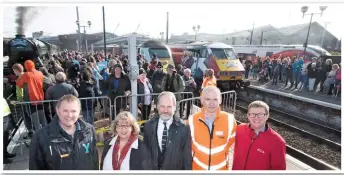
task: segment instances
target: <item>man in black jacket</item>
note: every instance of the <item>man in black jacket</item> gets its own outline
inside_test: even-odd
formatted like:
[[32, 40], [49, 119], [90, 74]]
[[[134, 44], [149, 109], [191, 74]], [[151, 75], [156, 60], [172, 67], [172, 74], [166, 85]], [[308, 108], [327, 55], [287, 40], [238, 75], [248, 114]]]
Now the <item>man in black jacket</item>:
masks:
[[153, 170], [192, 170], [191, 140], [191, 134], [190, 128], [185, 122], [181, 120], [177, 117], [173, 115], [176, 110], [176, 99], [175, 95], [171, 92], [167, 92], [165, 91], [160, 94], [158, 98], [158, 104], [157, 106], [159, 114], [147, 122], [144, 126], [144, 142], [147, 148], [150, 152], [152, 158]]
[[96, 147], [96, 135], [93, 126], [79, 119], [81, 104], [79, 99], [72, 95], [64, 95], [59, 101], [56, 106], [57, 117], [56, 115], [51, 123], [34, 134], [31, 142], [29, 168], [31, 170], [99, 170], [98, 155]]
[[[119, 64], [114, 64], [114, 69], [111, 75], [107, 78], [106, 82], [106, 86], [108, 91], [108, 96], [111, 100], [117, 112], [113, 113], [112, 119], [114, 119], [116, 115], [120, 112], [121, 109], [126, 109], [127, 107], [127, 98], [130, 94], [131, 87], [131, 83], [129, 77], [122, 71], [123, 69], [121, 65]], [[125, 98], [123, 97], [126, 96]], [[115, 98], [118, 97], [117, 99]]]

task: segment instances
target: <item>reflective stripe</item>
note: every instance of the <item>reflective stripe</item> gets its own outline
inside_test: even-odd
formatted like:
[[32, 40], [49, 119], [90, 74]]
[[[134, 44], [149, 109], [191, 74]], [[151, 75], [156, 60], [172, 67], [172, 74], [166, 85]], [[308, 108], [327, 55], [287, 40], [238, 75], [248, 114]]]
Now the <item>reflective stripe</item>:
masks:
[[[216, 165], [214, 165], [210, 166], [210, 170], [217, 170], [222, 168], [227, 165], [225, 164], [227, 163], [226, 160], [221, 163]], [[208, 165], [207, 165], [203, 163], [196, 157], [193, 158], [195, 159], [193, 159], [196, 164], [206, 170], [208, 170]]]
[[11, 115], [11, 112], [8, 104], [6, 100], [3, 98], [3, 117], [5, 117], [9, 115], [10, 113]]
[[[229, 117], [231, 117], [231, 114], [228, 115], [228, 126], [229, 130], [228, 135], [227, 142], [224, 144], [214, 148], [211, 148], [211, 155], [219, 153], [223, 151], [227, 145], [230, 139], [234, 137], [235, 137], [235, 132], [234, 135], [232, 134], [231, 133], [233, 129], [233, 120], [230, 120], [235, 118], [230, 118]], [[194, 116], [193, 114], [190, 118], [189, 116], [189, 124], [191, 132], [191, 136], [193, 144], [197, 147], [196, 148], [205, 154], [209, 155], [210, 149], [201, 145], [195, 140], [194, 134], [195, 130], [194, 132], [193, 118]]]
[[232, 137], [232, 131], [234, 126], [233, 125], [234, 121], [233, 123], [234, 116], [229, 113], [228, 114], [228, 133], [227, 144]]

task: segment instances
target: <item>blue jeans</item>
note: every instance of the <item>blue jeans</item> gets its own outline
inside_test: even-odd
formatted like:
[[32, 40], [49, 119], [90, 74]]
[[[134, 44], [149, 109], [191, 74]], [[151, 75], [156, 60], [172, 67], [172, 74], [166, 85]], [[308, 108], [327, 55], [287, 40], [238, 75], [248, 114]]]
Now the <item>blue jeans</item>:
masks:
[[297, 72], [292, 72], [293, 76], [293, 82], [294, 80], [295, 89], [297, 87], [300, 81], [300, 71], [295, 71]]
[[88, 109], [90, 110], [82, 111], [83, 117], [85, 121], [86, 122], [92, 125], [93, 125], [94, 119], [94, 113], [93, 109]]
[[308, 79], [308, 75], [307, 74], [305, 75], [301, 75], [301, 85], [300, 89], [308, 88], [307, 87]]

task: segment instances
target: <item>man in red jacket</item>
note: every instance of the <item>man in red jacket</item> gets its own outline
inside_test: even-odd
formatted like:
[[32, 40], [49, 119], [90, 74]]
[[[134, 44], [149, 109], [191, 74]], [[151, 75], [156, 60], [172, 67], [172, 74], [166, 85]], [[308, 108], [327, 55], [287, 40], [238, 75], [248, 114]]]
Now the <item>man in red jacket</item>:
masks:
[[261, 101], [253, 101], [248, 107], [248, 111], [247, 115], [250, 123], [248, 124], [242, 124], [237, 127], [235, 139], [236, 141], [234, 151], [233, 170], [286, 170], [286, 143], [284, 139], [276, 132], [270, 128], [266, 122], [269, 117], [269, 106], [265, 103]]

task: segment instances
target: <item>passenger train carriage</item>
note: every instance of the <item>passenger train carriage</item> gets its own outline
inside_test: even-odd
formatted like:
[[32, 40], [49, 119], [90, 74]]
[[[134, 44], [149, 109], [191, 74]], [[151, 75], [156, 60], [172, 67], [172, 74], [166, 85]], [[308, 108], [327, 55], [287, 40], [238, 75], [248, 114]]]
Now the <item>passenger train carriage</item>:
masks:
[[175, 60], [175, 62], [180, 62], [183, 66], [191, 69], [192, 75], [196, 80], [198, 82], [202, 82], [204, 73], [206, 69], [210, 68], [214, 70], [218, 83], [219, 88], [223, 89], [236, 88], [244, 87], [249, 85], [249, 82], [246, 82], [243, 80], [244, 76], [244, 67], [236, 56], [236, 54], [231, 46], [223, 43], [217, 42], [214, 43], [210, 42], [196, 42], [189, 44], [184, 44], [170, 45], [174, 59], [181, 56], [185, 53], [190, 53], [193, 60], [185, 60], [179, 61]]
[[253, 56], [265, 57], [269, 56], [270, 57], [274, 57], [278, 58], [281, 54], [282, 57], [304, 57], [304, 61], [307, 62], [305, 63], [310, 62], [312, 57], [316, 57], [318, 58], [322, 56], [331, 56], [331, 54], [327, 51], [320, 47], [312, 45], [308, 45], [306, 51], [306, 56], [305, 58], [304, 55], [304, 49], [303, 45], [233, 45], [235, 52], [239, 54], [243, 54]]

